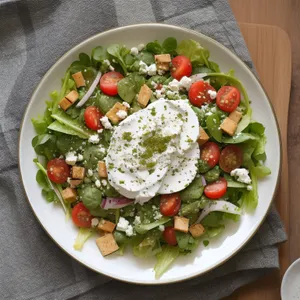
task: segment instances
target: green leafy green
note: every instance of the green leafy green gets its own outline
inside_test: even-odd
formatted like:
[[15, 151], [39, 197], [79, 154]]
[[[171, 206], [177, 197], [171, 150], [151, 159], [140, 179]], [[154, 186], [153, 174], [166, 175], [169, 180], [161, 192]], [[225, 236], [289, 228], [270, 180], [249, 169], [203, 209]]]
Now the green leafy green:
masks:
[[79, 228], [78, 234], [75, 241], [73, 246], [75, 250], [80, 251], [81, 251], [85, 242], [93, 235], [94, 231], [92, 228]]
[[35, 136], [32, 141], [32, 146], [37, 154], [45, 157], [49, 160], [56, 156], [57, 153], [56, 138], [54, 135], [45, 133], [47, 134], [43, 134]]
[[199, 173], [204, 174], [202, 173], [206, 173], [208, 170], [212, 169], [211, 168], [207, 162], [203, 160], [200, 159], [198, 162], [198, 169]]
[[249, 133], [246, 133], [242, 132], [237, 134], [232, 137], [223, 137], [222, 141], [226, 144], [238, 144], [251, 140], [258, 140], [259, 137], [257, 135]]
[[182, 202], [188, 202], [198, 199], [202, 196], [204, 188], [202, 184], [202, 181], [200, 177], [195, 179], [194, 179], [190, 185], [182, 191], [180, 193], [180, 197]]
[[176, 238], [178, 245], [178, 246], [182, 252], [190, 252], [194, 249], [199, 245], [199, 239], [195, 239], [188, 233], [178, 232], [177, 230], [176, 234]]
[[155, 232], [150, 232], [145, 236], [141, 242], [136, 243], [133, 247], [133, 252], [135, 256], [145, 258], [151, 257], [162, 251], [160, 243], [160, 240], [161, 232], [157, 231], [153, 231]]
[[148, 224], [141, 224], [135, 225], [135, 230], [140, 234], [144, 234], [148, 231], [166, 223], [170, 221], [170, 218], [168, 217], [162, 217], [160, 219]]
[[80, 197], [80, 199], [87, 208], [91, 210], [95, 209], [100, 206], [102, 199], [102, 194], [100, 190], [95, 187], [91, 185], [86, 184], [79, 189], [78, 188], [78, 193]]
[[126, 64], [124, 60], [124, 57], [131, 51], [125, 47], [121, 46], [118, 44], [111, 44], [107, 49], [107, 51], [112, 57], [116, 59], [122, 68], [125, 75], [127, 74], [127, 69]]
[[211, 182], [213, 182], [217, 180], [220, 176], [221, 171], [219, 166], [217, 164], [214, 168], [206, 172], [203, 176], [204, 176], [206, 181], [210, 183]]
[[217, 114], [212, 114], [207, 117], [206, 122], [207, 128], [210, 134], [216, 141], [221, 142], [222, 142], [222, 130], [220, 129], [220, 125], [221, 123], [219, 118]]
[[75, 135], [81, 138], [86, 139], [86, 137], [87, 136], [83, 135], [77, 131], [76, 131], [70, 127], [67, 126], [63, 124], [58, 121], [55, 121], [49, 125], [48, 128], [48, 129], [59, 132], [70, 135]]

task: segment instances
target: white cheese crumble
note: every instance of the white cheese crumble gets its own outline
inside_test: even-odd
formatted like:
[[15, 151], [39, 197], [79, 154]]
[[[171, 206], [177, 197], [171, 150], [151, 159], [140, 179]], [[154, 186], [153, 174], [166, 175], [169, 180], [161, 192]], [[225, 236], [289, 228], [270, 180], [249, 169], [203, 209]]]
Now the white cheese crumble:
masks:
[[147, 72], [149, 76], [153, 76], [156, 75], [157, 67], [156, 69], [156, 64], [152, 64], [147, 68]]
[[139, 71], [140, 74], [146, 74], [150, 76], [152, 76], [156, 75], [156, 70], [157, 72], [156, 65], [157, 64], [151, 64], [150, 66], [146, 66], [148, 65], [142, 61], [140, 61], [139, 66], [140, 66]]
[[65, 160], [68, 165], [73, 165], [71, 166], [75, 165], [75, 162], [76, 164], [78, 158], [75, 154], [75, 152], [69, 152], [67, 153], [66, 154], [66, 158]]
[[78, 154], [77, 161], [82, 161], [83, 159], [83, 155], [82, 154]]
[[98, 144], [100, 140], [98, 135], [96, 134], [91, 136], [90, 136], [88, 141], [90, 142], [88, 143], [97, 144]]
[[249, 174], [249, 171], [247, 169], [243, 168], [237, 168], [233, 170], [232, 170], [230, 174], [232, 176], [233, 176], [237, 177], [237, 181], [247, 184], [251, 184], [251, 179], [248, 174]]
[[100, 120], [102, 125], [103, 125], [105, 129], [107, 129], [112, 130], [113, 128], [113, 127], [109, 120], [107, 116], [103, 116]]
[[137, 47], [138, 51], [140, 51], [144, 49], [145, 45], [143, 44], [139, 44]]
[[137, 47], [132, 47], [130, 51], [131, 54], [135, 56], [138, 55], [139, 51]]
[[212, 90], [208, 90], [208, 92], [207, 92], [210, 96], [211, 99], [215, 99], [217, 94], [217, 92]]
[[247, 185], [247, 189], [248, 191], [252, 191], [253, 189], [254, 188], [250, 185]]
[[118, 231], [122, 231], [126, 233], [127, 236], [132, 236], [133, 234], [133, 229], [132, 225], [129, 224], [129, 221], [122, 217], [121, 218], [120, 216], [119, 221], [116, 228]]
[[93, 171], [90, 169], [88, 169], [87, 174], [90, 178], [93, 174]]
[[133, 235], [133, 226], [132, 225], [128, 225], [128, 226], [125, 232], [128, 237], [129, 237]]
[[109, 65], [109, 69], [110, 71], [114, 71], [116, 69], [111, 65]]
[[127, 117], [127, 112], [124, 110], [119, 110], [116, 114], [119, 118], [123, 120], [124, 119]]
[[182, 87], [188, 90], [190, 87], [192, 83], [192, 80], [186, 76], [183, 76], [180, 81], [179, 84], [180, 82], [180, 87]]
[[95, 183], [96, 187], [98, 188], [102, 187], [101, 186], [100, 180], [96, 180]]
[[137, 225], [141, 224], [141, 220], [140, 216], [135, 216], [134, 223], [136, 225]]
[[96, 227], [99, 223], [99, 220], [97, 218], [93, 218], [91, 221], [91, 225], [92, 227]]
[[103, 186], [107, 186], [107, 181], [104, 179], [102, 179], [101, 182]]
[[156, 89], [158, 85], [157, 84], [156, 82], [152, 81], [151, 82], [151, 86], [155, 89]]
[[163, 232], [165, 230], [165, 226], [163, 225], [159, 225], [158, 229]]
[[99, 129], [98, 128], [97, 133], [101, 134], [103, 131], [103, 129]]
[[162, 214], [157, 210], [158, 211], [154, 211], [153, 216], [155, 220], [158, 220], [162, 218]]
[[130, 105], [128, 103], [124, 101], [123, 103], [122, 101], [122, 105], [128, 108], [130, 108]]
[[178, 80], [174, 79], [169, 83], [168, 87], [173, 91], [179, 91], [180, 86], [180, 82]]

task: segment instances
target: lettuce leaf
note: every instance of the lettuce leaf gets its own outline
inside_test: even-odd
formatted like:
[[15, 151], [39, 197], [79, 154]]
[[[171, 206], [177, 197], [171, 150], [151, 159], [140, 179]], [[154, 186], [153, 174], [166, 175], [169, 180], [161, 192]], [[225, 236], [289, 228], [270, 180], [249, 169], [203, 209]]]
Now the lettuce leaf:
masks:
[[80, 251], [81, 251], [83, 247], [85, 242], [93, 235], [94, 231], [92, 228], [79, 228], [78, 234], [75, 241], [73, 246], [75, 250]]
[[171, 219], [168, 217], [163, 217], [158, 220], [154, 222], [147, 224], [141, 224], [135, 225], [135, 230], [140, 234], [144, 234], [148, 231], [166, 223], [170, 221]]

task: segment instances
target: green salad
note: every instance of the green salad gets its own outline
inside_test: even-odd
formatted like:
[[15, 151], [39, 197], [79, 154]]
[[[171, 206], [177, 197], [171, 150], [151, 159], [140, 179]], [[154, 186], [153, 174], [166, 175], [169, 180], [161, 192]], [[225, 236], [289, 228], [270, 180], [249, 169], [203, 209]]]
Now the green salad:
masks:
[[258, 202], [257, 180], [270, 174], [270, 169], [263, 165], [266, 158], [265, 147], [266, 139], [264, 126], [252, 119], [252, 111], [246, 90], [232, 70], [222, 73], [217, 63], [210, 60], [209, 51], [193, 40], [184, 40], [178, 43], [175, 38], [169, 37], [161, 43], [155, 41], [129, 48], [123, 45], [113, 44], [107, 47], [99, 46], [93, 49], [90, 55], [83, 53], [66, 70], [60, 90], [51, 92], [44, 115], [31, 120], [37, 134], [31, 142], [38, 157], [33, 161], [37, 167], [36, 179], [41, 188], [43, 197], [49, 202], [59, 203], [79, 231], [74, 246], [76, 250], [81, 251], [87, 238], [93, 237], [102, 255], [122, 255], [127, 251], [132, 251], [137, 258], [156, 257], [155, 275], [158, 279], [179, 256], [188, 254], [200, 247], [207, 247], [211, 239], [222, 234], [227, 222], [237, 222], [243, 214], [255, 209]]

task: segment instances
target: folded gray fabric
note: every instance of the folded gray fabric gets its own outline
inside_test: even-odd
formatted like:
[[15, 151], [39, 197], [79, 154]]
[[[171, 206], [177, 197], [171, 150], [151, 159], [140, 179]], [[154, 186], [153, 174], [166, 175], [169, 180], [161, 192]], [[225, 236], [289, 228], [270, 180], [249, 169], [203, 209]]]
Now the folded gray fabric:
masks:
[[143, 299], [162, 299], [167, 296], [173, 299], [219, 299], [231, 293], [238, 288], [264, 275], [269, 271], [279, 267], [278, 258], [277, 243], [284, 241], [286, 236], [278, 215], [273, 208], [265, 222], [256, 235], [241, 252], [220, 267], [205, 275], [188, 281], [170, 286], [138, 286], [119, 282], [92, 272], [72, 259], [60, 249], [53, 242], [45, 233], [35, 218], [25, 198], [18, 170], [18, 162], [17, 148], [19, 128], [22, 116], [26, 106], [35, 87], [49, 68], [66, 51], [85, 39], [99, 32], [118, 26], [144, 22], [162, 22], [190, 28], [208, 35], [217, 40], [233, 51], [251, 67], [251, 59], [228, 4], [225, 0], [182, 1], [178, 0], [113, 0], [109, 1], [101, 0], [0, 0], [0, 123], [0, 185], [1, 201], [0, 218], [2, 224], [0, 234], [0, 275], [1, 299], [68, 299], [74, 297], [78, 299], [133, 299], [139, 297]]

